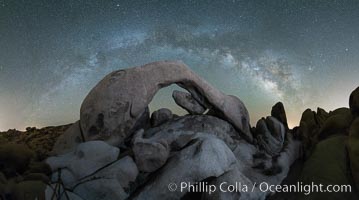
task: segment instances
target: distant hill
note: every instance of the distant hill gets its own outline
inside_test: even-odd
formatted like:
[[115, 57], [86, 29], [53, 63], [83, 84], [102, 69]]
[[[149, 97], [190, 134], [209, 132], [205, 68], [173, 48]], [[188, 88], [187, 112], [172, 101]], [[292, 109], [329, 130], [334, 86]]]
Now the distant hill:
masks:
[[64, 133], [71, 124], [55, 126], [44, 127], [39, 129], [35, 127], [30, 127], [26, 128], [26, 131], [21, 131], [14, 129], [10, 129], [4, 132], [0, 132], [0, 145], [7, 143], [25, 144], [31, 149], [36, 152], [39, 157], [46, 158], [51, 150], [57, 138]]

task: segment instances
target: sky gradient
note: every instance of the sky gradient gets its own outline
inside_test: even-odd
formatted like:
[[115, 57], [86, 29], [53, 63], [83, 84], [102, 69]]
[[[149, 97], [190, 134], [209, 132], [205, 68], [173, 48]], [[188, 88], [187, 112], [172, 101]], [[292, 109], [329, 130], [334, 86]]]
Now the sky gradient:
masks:
[[[261, 117], [269, 115], [272, 105], [279, 101], [284, 102], [290, 127], [298, 124], [302, 112], [307, 108], [315, 109], [320, 106], [328, 111], [340, 107], [348, 107], [349, 93], [359, 85], [359, 1], [286, 1], [282, 0], [264, 1], [249, 0], [245, 1], [191, 1], [187, 0], [175, 1], [147, 1], [55, 0], [0, 0], [0, 131], [12, 128], [23, 129], [28, 126], [39, 127], [71, 123], [78, 119], [81, 102], [94, 85], [111, 71], [125, 68], [159, 60], [181, 60], [215, 87], [226, 93], [238, 96], [245, 104], [250, 114], [252, 126]], [[177, 87], [169, 87], [158, 93], [151, 105], [151, 111], [165, 106], [178, 113], [184, 113], [171, 99], [171, 90]]]

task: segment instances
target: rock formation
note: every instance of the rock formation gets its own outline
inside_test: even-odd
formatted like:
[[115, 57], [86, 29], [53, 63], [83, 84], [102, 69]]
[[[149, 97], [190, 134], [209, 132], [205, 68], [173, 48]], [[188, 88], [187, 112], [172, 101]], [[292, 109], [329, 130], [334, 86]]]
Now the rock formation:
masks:
[[275, 104], [272, 108], [271, 112], [271, 116], [275, 118], [281, 122], [287, 130], [289, 129], [288, 126], [286, 114], [283, 103], [281, 102], [279, 102]]
[[51, 152], [52, 155], [57, 155], [66, 153], [72, 150], [72, 148], [84, 141], [81, 130], [79, 121], [78, 121], [73, 124], [57, 139]]
[[226, 120], [228, 120], [242, 135], [246, 139], [250, 142], [252, 141], [252, 136], [249, 129], [249, 117], [248, 112], [243, 103], [237, 97], [224, 94], [210, 85], [204, 80], [194, 73], [184, 64], [180, 62], [168, 61], [160, 61], [141, 66], [113, 72], [108, 75], [93, 88], [82, 103], [80, 115], [80, 124], [86, 141], [99, 139], [107, 141], [112, 144], [117, 145], [122, 144], [126, 138], [135, 132], [135, 128], [150, 102], [159, 89], [175, 83], [190, 92], [193, 98], [208, 108], [213, 108], [222, 113]]
[[178, 105], [183, 108], [191, 114], [202, 114], [205, 112], [206, 108], [200, 104], [197, 100], [194, 99], [190, 93], [183, 92], [175, 90], [172, 95], [177, 105]]
[[[300, 156], [301, 142], [294, 139], [291, 133], [287, 133], [285, 111], [282, 104], [274, 105], [271, 116], [259, 121], [255, 133], [251, 133], [249, 126], [249, 114], [243, 103], [236, 96], [226, 95], [214, 88], [190, 70], [187, 66], [180, 62], [162, 61], [128, 69], [116, 71], [108, 75], [91, 91], [82, 104], [80, 122], [73, 125], [56, 143], [53, 154], [58, 156], [48, 158], [47, 162], [53, 171], [51, 184], [61, 184], [61, 190], [76, 199], [98, 199], [102, 198], [113, 199], [179, 199], [192, 193], [179, 191], [169, 192], [168, 187], [170, 183], [179, 185], [183, 182], [195, 183], [207, 180], [216, 185], [222, 180], [231, 182], [238, 180], [251, 185], [258, 181], [267, 181], [273, 184], [278, 184], [285, 178], [291, 164]], [[163, 108], [156, 111], [149, 117], [148, 105], [158, 90], [173, 83], [177, 84], [190, 93], [174, 91], [172, 96], [177, 104], [190, 114], [185, 116], [176, 116], [168, 109]], [[263, 193], [256, 187], [254, 193], [240, 193], [231, 197], [231, 199], [246, 198], [263, 199], [271, 193]], [[215, 193], [216, 199], [225, 199], [229, 196]], [[214, 198], [203, 193], [202, 198]], [[46, 192], [51, 193], [51, 188], [47, 188]], [[257, 143], [253, 144], [253, 134]]]
[[349, 106], [353, 116], [358, 117], [359, 115], [359, 87], [357, 87], [351, 94], [349, 100]]
[[285, 137], [285, 133], [286, 131], [283, 124], [275, 118], [270, 116], [265, 119], [263, 118], [258, 121], [256, 127], [256, 137], [260, 146], [270, 155], [273, 156], [277, 155], [282, 150], [284, 142]]
[[359, 118], [356, 118], [356, 119], [352, 124], [350, 128], [348, 144], [348, 150], [350, 161], [350, 168], [353, 175], [353, 178], [357, 188], [359, 191]]
[[[258, 120], [256, 127], [250, 128], [248, 110], [238, 97], [224, 94], [210, 85], [181, 62], [161, 61], [110, 73], [91, 90], [82, 104], [79, 121], [62, 129], [61, 134], [56, 134], [57, 140], [49, 140], [52, 148], [50, 153], [48, 145], [45, 152], [31, 143], [31, 136], [18, 140], [11, 137], [22, 135], [16, 131], [11, 134], [6, 134], [6, 142], [0, 146], [0, 199], [6, 196], [15, 199], [22, 199], [24, 194], [29, 194], [29, 198], [70, 200], [131, 199], [198, 199], [220, 200], [275, 199], [275, 195], [272, 191], [262, 192], [257, 184], [264, 182], [271, 185], [279, 185], [292, 174], [291, 166], [298, 161], [302, 163], [300, 180], [306, 183], [317, 181], [327, 184], [351, 184], [351, 178], [359, 186], [358, 169], [358, 95], [357, 88], [350, 96], [350, 108], [341, 108], [328, 112], [318, 107], [316, 112], [308, 109], [303, 112], [299, 127], [292, 129], [288, 127], [285, 109], [281, 102], [274, 105], [269, 116]], [[168, 108], [162, 108], [151, 113], [148, 105], [158, 90], [171, 84], [176, 84], [189, 92], [173, 91], [172, 96], [178, 106], [186, 110], [189, 114], [182, 116], [175, 115]], [[233, 184], [240, 183], [246, 186], [247, 190], [231, 192], [194, 192], [187, 188], [181, 191], [179, 187], [183, 183], [197, 185], [202, 183], [214, 185], [219, 188], [221, 183]], [[328, 198], [327, 194], [313, 194], [311, 198]], [[27, 141], [30, 145], [6, 144], [10, 141], [16, 143]], [[351, 199], [358, 198], [355, 194], [349, 193], [344, 198]], [[29, 128], [26, 132], [37, 132], [37, 129]], [[28, 147], [37, 147], [35, 152]], [[351, 171], [352, 177], [348, 175], [347, 171]], [[303, 198], [300, 194], [296, 198]], [[336, 193], [332, 197], [339, 197]], [[323, 163], [329, 167], [324, 168]]]

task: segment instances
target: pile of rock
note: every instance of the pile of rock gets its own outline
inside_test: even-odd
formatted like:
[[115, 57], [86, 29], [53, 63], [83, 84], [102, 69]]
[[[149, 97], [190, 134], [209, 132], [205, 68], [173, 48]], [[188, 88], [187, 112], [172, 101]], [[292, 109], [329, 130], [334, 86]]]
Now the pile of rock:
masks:
[[[301, 195], [301, 199], [358, 199], [359, 195], [354, 192], [359, 190], [359, 138], [359, 87], [350, 94], [349, 108], [339, 108], [329, 113], [319, 107], [316, 112], [307, 109], [303, 114], [298, 131], [303, 140], [303, 145], [306, 159], [299, 181], [304, 184], [319, 183], [325, 186], [330, 185], [351, 185], [352, 192], [330, 193], [312, 193], [309, 195]], [[353, 183], [353, 179], [356, 184], [356, 189]]]
[[[80, 120], [71, 125], [39, 129], [29, 128], [24, 132], [13, 130], [0, 134], [0, 199], [36, 199], [85, 200], [116, 199], [240, 199], [284, 199], [271, 193], [260, 191], [258, 183], [266, 183], [270, 185], [278, 185], [288, 176], [299, 171], [290, 172], [291, 165], [296, 161], [302, 164], [300, 178], [293, 180], [295, 185], [298, 181], [307, 184], [356, 185], [359, 192], [359, 88], [353, 91], [349, 99], [349, 108], [341, 108], [328, 112], [318, 107], [316, 112], [308, 109], [303, 112], [299, 127], [289, 129], [283, 103], [279, 102], [272, 107], [271, 115], [258, 120], [256, 127], [250, 127], [248, 111], [242, 101], [234, 96], [223, 94], [193, 72], [183, 62], [161, 61], [110, 73], [93, 88], [83, 102], [80, 113]], [[148, 106], [157, 91], [171, 84], [177, 84], [188, 92], [174, 91], [172, 96], [177, 105], [186, 110], [188, 114], [184, 116], [174, 115], [170, 109], [162, 108], [150, 113]], [[194, 192], [187, 188], [183, 190], [178, 189], [183, 182], [197, 186], [214, 185], [219, 189], [221, 182], [240, 187], [234, 192], [222, 192], [218, 189], [210, 194], [206, 191]], [[305, 199], [359, 199], [356, 193], [312, 193], [308, 196], [296, 193], [290, 198]]]
[[[197, 194], [179, 190], [169, 191], [169, 184], [180, 186], [180, 182], [198, 183], [202, 181], [217, 185], [224, 181], [231, 183], [240, 182], [250, 187], [259, 182], [266, 182], [270, 184], [279, 184], [286, 176], [292, 163], [300, 156], [301, 142], [295, 139], [288, 128], [283, 104], [279, 103], [273, 107], [272, 116], [259, 120], [256, 128], [250, 128], [248, 111], [240, 99], [234, 96], [223, 94], [193, 72], [182, 62], [162, 61], [110, 73], [93, 88], [82, 104], [79, 121], [73, 124], [57, 141], [52, 152], [52, 156], [45, 161], [51, 166], [52, 172], [51, 184], [46, 189], [46, 197], [55, 196], [59, 199], [84, 199], [88, 200], [107, 199], [171, 199], [190, 198]], [[174, 91], [172, 96], [177, 104], [190, 114], [183, 116], [177, 116], [168, 109], [160, 109], [150, 114], [148, 105], [158, 90], [171, 84], [176, 84], [189, 92]], [[270, 193], [260, 192], [257, 184], [252, 191], [228, 193], [216, 192], [210, 195], [204, 192], [199, 195], [206, 199], [265, 199]]]
[[52, 149], [57, 139], [72, 125], [70, 124], [66, 125], [45, 127], [39, 129], [35, 127], [27, 127], [25, 131], [21, 131], [14, 129], [10, 129], [5, 132], [0, 132], [0, 145], [12, 143], [15, 144], [22, 144], [26, 146], [33, 151], [39, 159], [43, 159], [49, 156]]

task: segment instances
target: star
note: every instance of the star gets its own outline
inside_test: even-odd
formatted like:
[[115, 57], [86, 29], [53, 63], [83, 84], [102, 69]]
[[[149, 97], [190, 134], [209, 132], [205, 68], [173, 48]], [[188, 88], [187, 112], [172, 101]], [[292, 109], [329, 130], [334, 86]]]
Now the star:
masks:
[[[238, 96], [244, 101], [250, 113], [253, 125], [259, 117], [267, 116], [266, 112], [272, 102], [282, 100], [288, 107], [288, 119], [294, 123], [299, 121], [303, 110], [323, 105], [328, 111], [335, 108], [332, 103], [335, 98], [338, 106], [346, 106], [345, 95], [350, 92], [343, 89], [358, 87], [358, 58], [348, 54], [359, 54], [358, 32], [359, 28], [359, 4], [342, 1], [334, 4], [329, 2], [324, 6], [317, 1], [306, 3], [299, 1], [281, 5], [280, 1], [216, 0], [205, 2], [192, 0], [180, 1], [117, 0], [109, 1], [88, 0], [84, 1], [65, 1], [61, 3], [51, 3], [51, 1], [27, 1], [26, 6], [7, 0], [0, 0], [1, 27], [6, 27], [0, 31], [0, 88], [1, 92], [0, 105], [0, 128], [24, 128], [28, 119], [38, 125], [69, 123], [78, 120], [80, 106], [84, 98], [96, 83], [112, 71], [160, 60], [181, 60], [201, 76], [223, 92]], [[172, 102], [171, 91], [167, 90], [157, 96], [163, 102]], [[340, 87], [331, 87], [328, 82], [336, 83], [341, 80], [345, 82]], [[155, 110], [165, 106], [154, 99], [153, 103]], [[335, 97], [329, 98], [321, 91], [330, 91]], [[180, 109], [167, 105], [171, 110]]]

